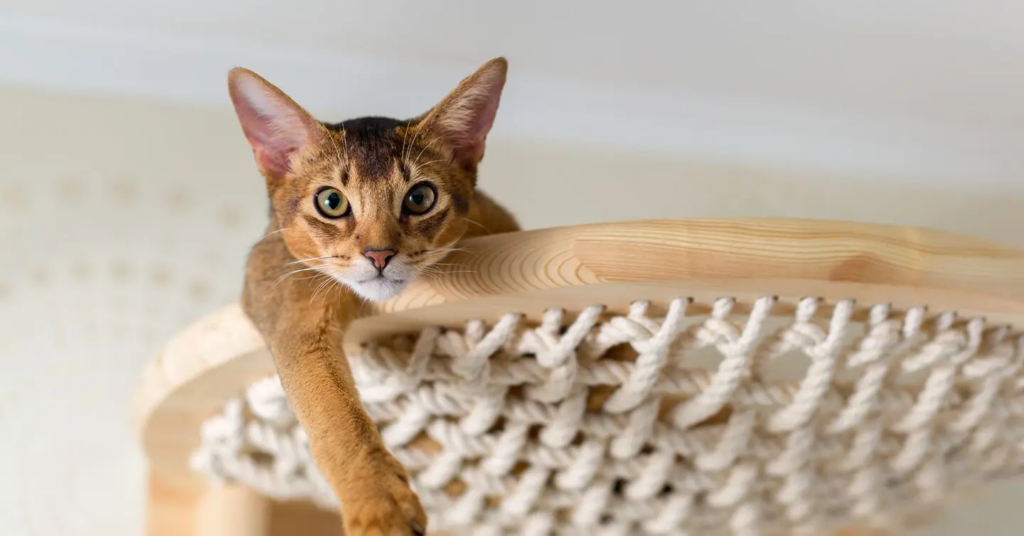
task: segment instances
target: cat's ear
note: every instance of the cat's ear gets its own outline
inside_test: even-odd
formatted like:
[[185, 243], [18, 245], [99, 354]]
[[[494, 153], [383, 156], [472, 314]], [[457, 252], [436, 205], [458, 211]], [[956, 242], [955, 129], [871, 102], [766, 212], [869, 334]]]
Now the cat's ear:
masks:
[[228, 78], [229, 93], [244, 134], [252, 147], [257, 164], [261, 172], [269, 179], [281, 179], [291, 170], [292, 156], [317, 145], [324, 135], [324, 127], [290, 98], [279, 89], [255, 73], [244, 68], [236, 68], [230, 71]]
[[420, 125], [438, 133], [452, 151], [455, 163], [464, 167], [474, 167], [483, 157], [486, 138], [494, 122], [505, 82], [508, 67], [507, 60], [499, 57], [484, 64], [474, 73], [465, 79], [437, 105], [426, 114]]

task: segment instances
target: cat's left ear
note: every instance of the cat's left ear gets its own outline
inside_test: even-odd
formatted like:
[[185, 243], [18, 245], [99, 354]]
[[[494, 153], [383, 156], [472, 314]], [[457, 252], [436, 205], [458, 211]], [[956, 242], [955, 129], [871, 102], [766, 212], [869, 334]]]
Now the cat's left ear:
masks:
[[283, 179], [292, 169], [294, 156], [317, 146], [325, 135], [323, 126], [282, 91], [255, 73], [244, 68], [236, 68], [229, 73], [228, 82], [229, 93], [244, 134], [251, 146], [259, 169], [271, 183]]
[[455, 163], [466, 168], [474, 167], [483, 157], [486, 138], [494, 123], [506, 77], [508, 66], [506, 59], [498, 57], [484, 64], [474, 73], [465, 79], [435, 107], [427, 113], [420, 123], [421, 127], [437, 132], [452, 151]]

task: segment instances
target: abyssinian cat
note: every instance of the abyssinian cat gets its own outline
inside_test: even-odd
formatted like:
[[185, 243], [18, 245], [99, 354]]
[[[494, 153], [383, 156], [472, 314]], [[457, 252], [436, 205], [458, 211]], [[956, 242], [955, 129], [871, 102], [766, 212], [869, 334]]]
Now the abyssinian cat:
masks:
[[[272, 84], [247, 69], [233, 69], [228, 76], [229, 93], [246, 139], [250, 144], [270, 198], [271, 212], [267, 235], [253, 247], [248, 261], [242, 304], [269, 346], [289, 402], [307, 433], [313, 458], [341, 502], [344, 530], [348, 536], [399, 536], [424, 534], [428, 519], [409, 483], [408, 474], [384, 446], [375, 426], [363, 408], [339, 341], [348, 324], [358, 316], [363, 300], [386, 300], [399, 294], [410, 282], [444, 258], [461, 238], [517, 230], [517, 222], [508, 212], [476, 189], [478, 165], [484, 155], [485, 141], [495, 119], [507, 71], [507, 62], [499, 57], [484, 64], [428, 112], [409, 120], [367, 117], [331, 124], [318, 121]], [[337, 287], [327, 299], [312, 299], [325, 280]]]

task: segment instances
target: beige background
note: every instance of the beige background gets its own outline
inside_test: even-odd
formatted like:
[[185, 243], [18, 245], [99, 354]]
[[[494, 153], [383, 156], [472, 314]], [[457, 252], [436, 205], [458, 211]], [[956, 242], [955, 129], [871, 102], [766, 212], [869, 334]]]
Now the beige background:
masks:
[[[133, 381], [163, 340], [192, 319], [236, 296], [246, 246], [260, 236], [266, 209], [261, 183], [230, 111], [47, 93], [38, 90], [0, 89], [0, 232], [0, 363], [0, 533], [6, 536], [92, 535], [127, 536], [141, 533], [143, 464], [128, 427], [127, 408]], [[894, 177], [846, 177], [625, 152], [596, 147], [530, 143], [495, 135], [482, 170], [483, 186], [508, 204], [529, 228], [618, 219], [715, 216], [775, 216], [846, 219], [931, 226], [1024, 245], [1024, 188], [990, 189], [900, 186]], [[1017, 535], [1023, 487], [1014, 483], [951, 513], [933, 534]]]

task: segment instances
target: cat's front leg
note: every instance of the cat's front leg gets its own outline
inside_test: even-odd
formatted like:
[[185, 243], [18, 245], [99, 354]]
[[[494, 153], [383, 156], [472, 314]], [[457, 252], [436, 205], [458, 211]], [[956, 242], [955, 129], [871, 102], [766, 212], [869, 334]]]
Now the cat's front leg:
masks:
[[296, 416], [308, 435], [310, 450], [318, 468], [335, 492], [340, 503], [346, 536], [403, 536], [424, 535], [427, 524], [427, 517], [415, 493], [411, 490], [407, 471], [387, 450], [374, 424], [363, 408], [346, 358], [339, 348], [337, 332], [328, 321], [316, 322], [312, 328], [303, 321], [291, 321], [287, 330], [274, 333], [267, 340], [277, 364], [283, 387]]
[[416, 495], [411, 489], [407, 472], [386, 449], [376, 427], [363, 407], [346, 357], [341, 347], [341, 335], [358, 310], [360, 302], [347, 288], [336, 285], [324, 300], [311, 300], [317, 288], [315, 280], [296, 277], [281, 279], [274, 267], [286, 265], [290, 258], [280, 241], [270, 239], [257, 244], [250, 257], [243, 306], [262, 334], [274, 359], [288, 401], [308, 437], [311, 454], [317, 466], [338, 497], [347, 536], [411, 536], [424, 534], [428, 519]]

